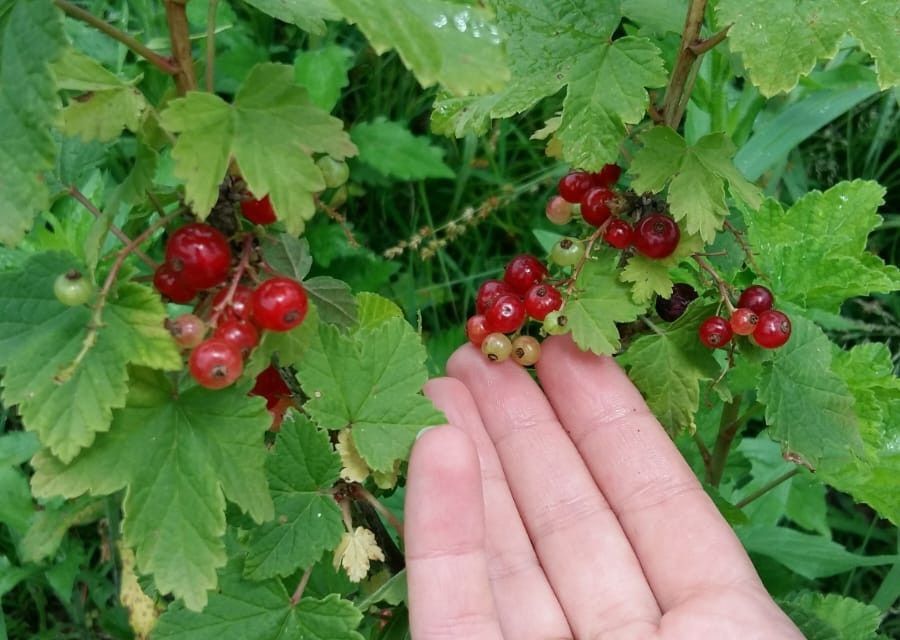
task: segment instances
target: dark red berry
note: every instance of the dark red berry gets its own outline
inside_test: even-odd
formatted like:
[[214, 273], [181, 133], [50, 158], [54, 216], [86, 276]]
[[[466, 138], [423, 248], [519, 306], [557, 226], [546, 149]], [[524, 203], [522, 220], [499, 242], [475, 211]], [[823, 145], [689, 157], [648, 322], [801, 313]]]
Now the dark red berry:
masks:
[[518, 330], [523, 325], [526, 318], [526, 311], [524, 302], [517, 295], [504, 295], [497, 299], [493, 306], [486, 312], [485, 317], [491, 332], [504, 333], [512, 333]]
[[697, 292], [689, 285], [685, 283], [675, 283], [672, 292], [668, 298], [658, 297], [655, 304], [656, 311], [663, 320], [670, 322], [674, 321], [683, 315], [689, 304], [698, 297]]
[[189, 360], [189, 369], [192, 376], [201, 386], [211, 389], [219, 389], [229, 386], [240, 377], [243, 369], [243, 363], [240, 352], [232, 345], [220, 339], [212, 338], [203, 342], [192, 351]]
[[756, 327], [752, 335], [755, 342], [760, 346], [764, 348], [771, 349], [777, 348], [785, 344], [790, 337], [792, 329], [790, 321], [787, 315], [780, 311], [770, 309], [760, 313]]
[[248, 395], [255, 396], [263, 396], [266, 400], [267, 408], [271, 410], [275, 407], [282, 398], [291, 396], [291, 392], [278, 370], [273, 366], [269, 366], [260, 373], [257, 377], [254, 386]]
[[260, 199], [254, 199], [251, 197], [241, 202], [241, 209], [244, 216], [253, 223], [261, 225], [267, 225], [275, 222], [277, 218], [268, 195]]
[[622, 170], [617, 164], [607, 164], [598, 172], [591, 174], [592, 181], [595, 186], [608, 187], [612, 187], [618, 180], [621, 174]]
[[724, 347], [732, 338], [733, 332], [729, 323], [726, 319], [720, 316], [712, 316], [704, 321], [699, 328], [699, 336], [702, 343], [710, 348], [715, 348]]
[[543, 321], [548, 314], [561, 308], [563, 302], [561, 293], [554, 287], [546, 284], [538, 284], [530, 288], [525, 298], [525, 307], [527, 314], [536, 320]]
[[615, 193], [606, 187], [594, 187], [587, 192], [583, 197], [581, 201], [581, 214], [584, 220], [589, 224], [595, 227], [599, 227], [611, 217], [612, 213], [610, 205], [615, 198]]
[[186, 286], [198, 290], [208, 289], [225, 281], [231, 265], [231, 251], [226, 237], [216, 229], [206, 224], [192, 223], [178, 229], [169, 239], [166, 245], [166, 261]]
[[633, 243], [638, 252], [649, 258], [656, 259], [664, 258], [672, 254], [677, 247], [680, 237], [680, 231], [678, 225], [671, 217], [660, 214], [651, 214], [640, 221], [636, 228]]
[[287, 331], [299, 325], [304, 319], [308, 309], [308, 298], [303, 286], [298, 282], [292, 279], [284, 277], [276, 277], [264, 282], [253, 292], [252, 301], [252, 315], [254, 323], [261, 328], [276, 331]]
[[485, 337], [491, 333], [486, 320], [485, 316], [481, 314], [477, 314], [468, 319], [466, 325], [466, 330], [467, 336], [470, 342], [477, 347], [480, 347]]
[[631, 225], [626, 221], [617, 218], [610, 221], [604, 233], [604, 240], [610, 245], [618, 249], [624, 250], [631, 246], [633, 241], [634, 231]]
[[558, 192], [566, 201], [574, 204], [579, 203], [584, 195], [593, 185], [591, 174], [580, 171], [575, 171], [568, 174], [561, 179], [558, 184]]
[[483, 282], [479, 288], [476, 297], [476, 309], [478, 314], [484, 314], [494, 303], [500, 296], [515, 293], [507, 283], [500, 280], [490, 279]]
[[259, 343], [259, 333], [255, 326], [251, 323], [246, 321], [235, 319], [229, 319], [219, 323], [214, 333], [214, 337], [229, 343], [235, 347], [245, 356]]
[[[227, 306], [220, 318], [224, 319], [231, 318], [248, 321], [252, 320], [251, 305], [253, 290], [250, 288], [239, 284], [235, 289], [230, 305]], [[228, 286], [218, 292], [214, 297], [212, 303], [213, 309], [217, 308], [226, 299], [228, 292]]]
[[164, 296], [171, 301], [179, 304], [183, 304], [192, 300], [196, 295], [196, 290], [186, 285], [178, 274], [168, 264], [164, 263], [156, 269], [153, 280], [155, 288]]
[[753, 333], [757, 325], [759, 317], [756, 312], [748, 308], [741, 307], [736, 309], [731, 315], [729, 322], [731, 327], [735, 334], [745, 336]]
[[203, 320], [193, 314], [183, 314], [173, 320], [166, 320], [166, 326], [178, 345], [183, 348], [191, 349], [199, 345], [203, 340], [205, 336], [207, 328]]
[[520, 255], [510, 261], [506, 268], [504, 275], [504, 281], [516, 294], [523, 295], [535, 284], [542, 282], [546, 277], [548, 273], [547, 268], [536, 257], [529, 255]]
[[759, 314], [772, 308], [774, 304], [774, 297], [771, 291], [766, 287], [759, 285], [752, 285], [743, 291], [739, 299], [738, 306], [750, 309]]

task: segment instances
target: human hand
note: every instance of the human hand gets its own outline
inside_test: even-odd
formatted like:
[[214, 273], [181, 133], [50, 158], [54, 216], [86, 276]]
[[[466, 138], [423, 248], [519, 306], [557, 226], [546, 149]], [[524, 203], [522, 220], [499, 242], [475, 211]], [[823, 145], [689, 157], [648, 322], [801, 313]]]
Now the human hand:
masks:
[[543, 640], [571, 638], [597, 640], [803, 640], [800, 632], [767, 594], [742, 546], [637, 391], [612, 358], [584, 354], [566, 337], [546, 339], [537, 371], [543, 391], [522, 368], [510, 362], [490, 363], [470, 344], [457, 351], [447, 366], [450, 377], [429, 381], [425, 391], [452, 424], [425, 432], [415, 445], [409, 467], [405, 530], [412, 640]]

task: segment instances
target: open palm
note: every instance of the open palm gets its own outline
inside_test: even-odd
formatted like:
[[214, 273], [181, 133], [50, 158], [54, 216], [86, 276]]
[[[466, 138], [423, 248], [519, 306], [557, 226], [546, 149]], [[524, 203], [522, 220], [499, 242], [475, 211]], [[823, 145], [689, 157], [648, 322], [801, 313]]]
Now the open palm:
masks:
[[469, 344], [457, 351], [447, 367], [451, 378], [432, 380], [425, 390], [451, 424], [424, 433], [414, 448], [409, 472], [406, 533], [411, 625], [413, 640], [545, 640], [571, 638], [590, 640], [759, 640], [803, 639], [800, 633], [769, 597], [739, 542], [638, 393], [614, 361], [580, 352], [567, 337], [547, 339], [537, 370], [543, 390], [517, 364], [491, 364]]

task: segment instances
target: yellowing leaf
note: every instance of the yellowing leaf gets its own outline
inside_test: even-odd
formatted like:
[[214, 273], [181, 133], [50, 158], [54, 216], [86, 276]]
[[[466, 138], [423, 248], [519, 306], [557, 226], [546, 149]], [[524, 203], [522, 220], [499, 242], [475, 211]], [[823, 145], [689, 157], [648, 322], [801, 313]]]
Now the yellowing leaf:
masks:
[[159, 615], [154, 602], [142, 589], [138, 582], [135, 570], [135, 560], [133, 551], [119, 541], [117, 545], [122, 564], [120, 578], [119, 600], [129, 612], [129, 624], [139, 640], [146, 640], [156, 625]]
[[342, 467], [340, 474], [343, 479], [352, 482], [364, 482], [369, 474], [369, 469], [365, 462], [359, 454], [352, 440], [351, 430], [345, 429], [339, 432], [338, 437], [338, 441], [335, 448], [341, 459]]
[[370, 561], [375, 560], [384, 561], [384, 553], [377, 544], [374, 534], [369, 530], [363, 527], [357, 527], [353, 532], [346, 532], [334, 553], [334, 568], [343, 567], [351, 581], [359, 582], [367, 576], [370, 566]]

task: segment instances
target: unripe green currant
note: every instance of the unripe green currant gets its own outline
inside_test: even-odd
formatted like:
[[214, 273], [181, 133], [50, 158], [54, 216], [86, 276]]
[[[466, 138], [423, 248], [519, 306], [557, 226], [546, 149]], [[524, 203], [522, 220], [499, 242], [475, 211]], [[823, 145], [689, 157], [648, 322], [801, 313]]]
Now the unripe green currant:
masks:
[[85, 304], [91, 297], [93, 293], [93, 284], [79, 271], [75, 269], [71, 269], [65, 273], [59, 275], [54, 283], [54, 293], [59, 302], [67, 306], [79, 306]]
[[316, 163], [323, 175], [325, 183], [328, 188], [336, 188], [344, 184], [349, 177], [349, 167], [345, 162], [337, 160], [327, 155], [318, 159]]
[[556, 311], [552, 311], [545, 317], [542, 328], [547, 335], [562, 335], [569, 332], [568, 319], [560, 310]]
[[552, 247], [550, 255], [550, 260], [554, 263], [563, 267], [576, 265], [583, 257], [585, 253], [585, 247], [583, 242], [574, 238], [568, 237], [563, 237]]

